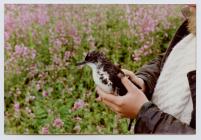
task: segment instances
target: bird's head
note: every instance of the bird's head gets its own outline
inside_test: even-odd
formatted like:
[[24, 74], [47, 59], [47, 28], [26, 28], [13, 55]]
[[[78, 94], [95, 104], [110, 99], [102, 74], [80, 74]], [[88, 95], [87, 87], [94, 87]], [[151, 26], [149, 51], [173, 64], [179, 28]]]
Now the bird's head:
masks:
[[88, 52], [85, 58], [85, 60], [76, 64], [78, 66], [87, 64], [87, 65], [91, 66], [92, 65], [96, 65], [97, 67], [97, 65], [102, 63], [104, 59], [106, 59], [103, 53], [96, 51], [91, 51], [93, 52]]

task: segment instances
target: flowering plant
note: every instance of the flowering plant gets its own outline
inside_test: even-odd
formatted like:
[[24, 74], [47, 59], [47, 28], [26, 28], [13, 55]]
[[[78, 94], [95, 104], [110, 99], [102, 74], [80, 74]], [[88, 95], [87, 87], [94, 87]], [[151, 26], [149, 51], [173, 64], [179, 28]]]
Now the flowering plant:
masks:
[[4, 23], [5, 27], [4, 35], [5, 61], [5, 76], [4, 80], [5, 86], [5, 134], [69, 134], [73, 133], [80, 134], [129, 134], [133, 132], [127, 131], [127, 120], [123, 119], [116, 121], [114, 113], [102, 104], [95, 102], [95, 95], [94, 90], [95, 86], [91, 77], [91, 73], [90, 68], [80, 69], [75, 66], [75, 63], [82, 59], [89, 50], [101, 50], [115, 63], [121, 63], [122, 67], [134, 71], [147, 62], [165, 50], [175, 31], [183, 20], [179, 10], [184, 5], [41, 5], [5, 4], [5, 19]]

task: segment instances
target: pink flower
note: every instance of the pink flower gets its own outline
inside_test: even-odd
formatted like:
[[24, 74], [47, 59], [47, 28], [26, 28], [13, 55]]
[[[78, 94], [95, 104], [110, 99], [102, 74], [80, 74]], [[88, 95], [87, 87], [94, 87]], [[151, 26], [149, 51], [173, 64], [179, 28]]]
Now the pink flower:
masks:
[[41, 131], [42, 134], [49, 134], [49, 130], [48, 127], [43, 127]]
[[35, 100], [36, 97], [34, 96], [30, 96], [30, 98], [32, 101]]
[[146, 51], [142, 54], [145, 56], [147, 56], [149, 53], [149, 51]]
[[78, 117], [73, 118], [77, 121], [81, 121], [83, 119], [81, 118], [77, 116]]
[[20, 104], [19, 103], [15, 103], [14, 106], [15, 111], [18, 112], [20, 109]]
[[81, 100], [79, 100], [74, 103], [73, 110], [75, 110], [83, 108], [85, 104], [83, 100], [79, 99]]
[[76, 36], [78, 37], [74, 37], [74, 41], [76, 44], [80, 44], [81, 43], [81, 39], [80, 36]]
[[43, 91], [42, 95], [45, 97], [49, 95], [47, 91]]
[[56, 118], [53, 123], [53, 126], [59, 128], [63, 127], [64, 123], [60, 118]]
[[23, 45], [16, 45], [15, 48], [15, 52], [13, 53], [13, 57], [17, 57], [14, 59], [18, 58], [25, 59], [34, 59], [36, 55], [36, 51], [33, 49], [29, 49], [31, 48], [26, 47]]
[[32, 51], [32, 55], [31, 53], [32, 59], [34, 59], [36, 55], [36, 51], [34, 51], [36, 50]]
[[145, 44], [143, 47], [144, 49], [148, 49], [149, 47], [149, 46]]
[[63, 31], [64, 29], [64, 25], [62, 21], [58, 21], [56, 24], [55, 29], [57, 33], [59, 33]]
[[57, 47], [61, 47], [62, 45], [62, 44], [61, 40], [57, 39], [54, 41], [54, 45]]
[[144, 46], [143, 48], [142, 46], [139, 51], [141, 52], [139, 53], [143, 53], [145, 50]]
[[53, 61], [55, 65], [59, 65], [61, 61], [61, 59], [55, 55], [53, 58]]
[[6, 42], [8, 40], [10, 36], [9, 32], [6, 32], [5, 30], [4, 37]]
[[69, 35], [73, 37], [76, 37], [77, 35], [77, 29], [74, 27], [73, 26], [69, 32]]
[[24, 49], [24, 48], [18, 45], [16, 45], [15, 48], [15, 53], [18, 55], [22, 55], [24, 52], [25, 54]]
[[41, 88], [41, 87], [40, 83], [37, 83], [36, 88], [38, 90], [42, 89]]
[[15, 28], [15, 20], [13, 16], [11, 15], [13, 14], [6, 14], [5, 16], [5, 20], [4, 24], [5, 26], [5, 30], [9, 32], [10, 34]]
[[40, 25], [44, 25], [48, 22], [49, 18], [46, 14], [42, 14], [42, 11], [38, 17], [38, 22]]
[[64, 55], [64, 60], [68, 60], [71, 56], [71, 52], [70, 51], [66, 51]]
[[142, 59], [139, 57], [134, 57], [134, 61], [140, 61]]

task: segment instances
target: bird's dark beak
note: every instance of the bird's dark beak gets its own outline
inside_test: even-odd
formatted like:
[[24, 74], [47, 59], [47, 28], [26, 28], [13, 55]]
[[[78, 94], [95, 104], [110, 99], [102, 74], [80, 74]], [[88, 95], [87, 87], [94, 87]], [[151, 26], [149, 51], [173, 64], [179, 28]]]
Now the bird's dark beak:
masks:
[[80, 66], [86, 64], [88, 62], [84, 61], [82, 62], [76, 63], [76, 66]]

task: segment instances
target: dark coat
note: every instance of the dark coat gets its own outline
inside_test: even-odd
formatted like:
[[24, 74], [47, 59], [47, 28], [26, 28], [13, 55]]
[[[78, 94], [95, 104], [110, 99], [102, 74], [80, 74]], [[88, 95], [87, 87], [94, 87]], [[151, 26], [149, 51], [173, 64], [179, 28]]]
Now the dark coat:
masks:
[[[163, 112], [157, 106], [151, 102], [145, 103], [141, 109], [136, 119], [136, 123], [134, 131], [134, 133], [139, 134], [149, 134], [153, 133], [158, 134], [195, 134], [196, 124], [196, 91], [196, 70], [192, 71], [190, 71], [187, 75], [189, 83], [192, 99], [193, 103], [193, 107], [192, 118], [190, 124], [190, 125], [183, 123], [182, 122], [171, 115]], [[183, 38], [187, 35], [189, 34], [189, 32], [187, 28], [188, 21], [185, 21], [178, 29], [169, 46], [165, 53], [161, 55], [157, 58], [149, 63], [143, 66], [136, 74], [136, 75], [144, 80], [146, 85], [146, 89], [145, 93], [149, 101], [152, 97], [154, 89], [156, 85], [157, 80], [159, 77], [161, 71], [166, 60], [174, 46]]]

